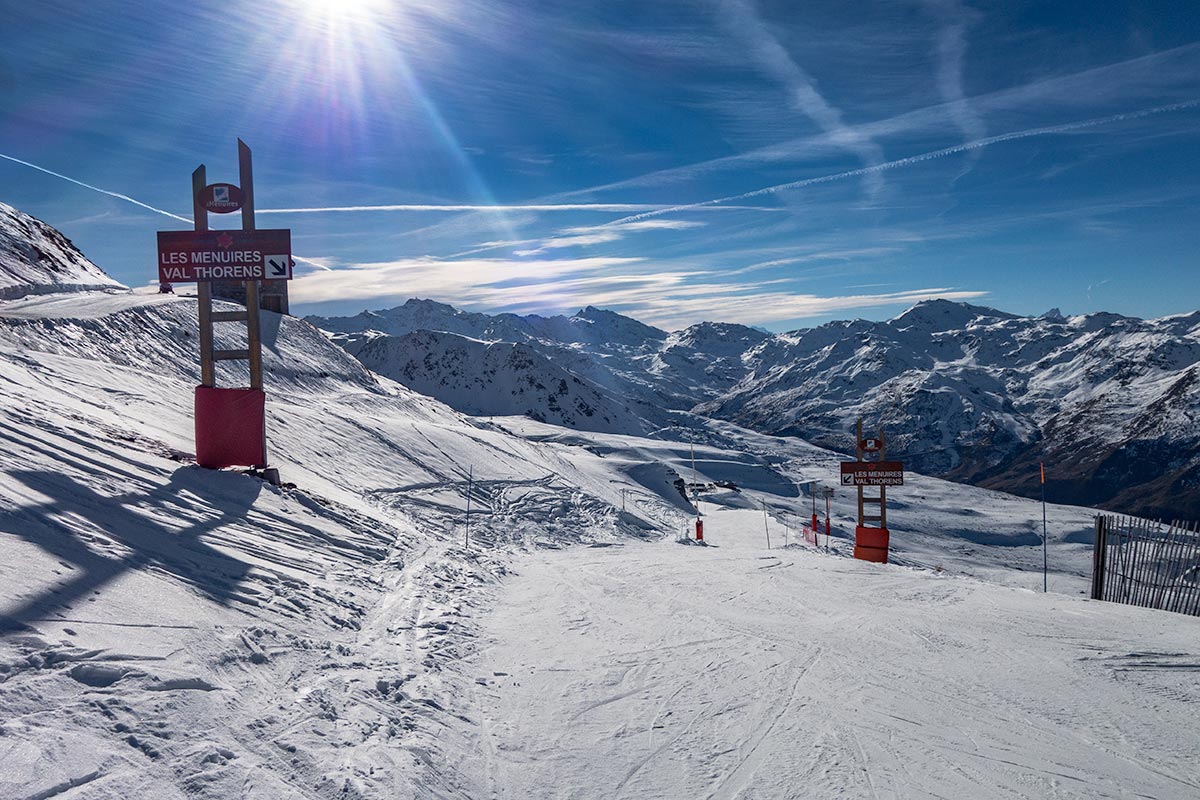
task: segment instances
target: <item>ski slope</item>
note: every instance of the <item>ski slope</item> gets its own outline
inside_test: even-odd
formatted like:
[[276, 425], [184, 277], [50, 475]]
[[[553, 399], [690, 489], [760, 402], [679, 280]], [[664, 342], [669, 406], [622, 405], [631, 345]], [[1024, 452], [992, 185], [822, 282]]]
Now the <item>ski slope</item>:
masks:
[[532, 555], [522, 561], [485, 628], [489, 643], [473, 659], [479, 722], [471, 766], [477, 782], [463, 792], [468, 797], [523, 798], [1030, 798], [1200, 797], [1200, 655], [1197, 650], [1200, 620], [1005, 587], [903, 567], [870, 565], [795, 546], [766, 551], [763, 513], [705, 505], [707, 547], [682, 547], [673, 541]]
[[[458, 753], [445, 727], [460, 715], [466, 677], [448, 668], [473, 647], [465, 626], [514, 551], [540, 546], [644, 536], [654, 527], [654, 505], [641, 517], [618, 510], [623, 477], [596, 458], [573, 460], [568, 446], [528, 442], [372, 375], [306, 323], [265, 313], [269, 453], [288, 485], [277, 489], [252, 476], [199, 469], [192, 458], [191, 397], [196, 380], [196, 306], [190, 297], [85, 292], [0, 302], [0, 797], [313, 798], [445, 796], [442, 764]], [[477, 515], [470, 550], [464, 546], [462, 524], [470, 472]], [[225, 385], [244, 383], [245, 376], [233, 371], [220, 375]]]
[[[835, 496], [833, 555], [765, 548], [764, 504], [776, 548], [811, 505], [801, 485], [835, 479], [838, 456], [802, 442], [765, 436], [722, 422], [690, 422], [641, 437], [572, 431], [520, 418], [473, 419], [370, 372], [305, 322], [264, 313], [269, 451], [286, 484], [275, 488], [250, 475], [199, 469], [192, 458], [191, 395], [197, 380], [195, 302], [190, 296], [85, 291], [0, 301], [0, 798], [304, 798], [308, 800], [596, 796], [802, 796], [977, 796], [964, 788], [974, 779], [1001, 796], [1043, 797], [1051, 769], [1078, 777], [1091, 770], [1109, 796], [1185, 797], [1194, 791], [1197, 619], [1077, 601], [1087, 573], [1092, 514], [1086, 509], [1050, 506], [1051, 596], [1040, 597], [1040, 507], [1029, 500], [917, 476], [892, 496], [896, 567], [869, 566], [848, 560], [852, 495]], [[682, 547], [672, 541], [693, 512], [672, 481], [691, 477], [693, 450], [697, 480], [738, 485], [704, 494], [711, 548]], [[928, 730], [918, 734], [875, 710], [884, 707]], [[222, 365], [222, 384], [240, 385], [246, 376]], [[232, 327], [219, 329], [219, 348], [238, 345]], [[1091, 796], [1063, 777], [1062, 796]], [[960, 753], [969, 733], [983, 754]], [[469, 539], [463, 523], [469, 490], [472, 510]], [[978, 715], [959, 735], [953, 719]], [[844, 719], [860, 708], [860, 728]]]

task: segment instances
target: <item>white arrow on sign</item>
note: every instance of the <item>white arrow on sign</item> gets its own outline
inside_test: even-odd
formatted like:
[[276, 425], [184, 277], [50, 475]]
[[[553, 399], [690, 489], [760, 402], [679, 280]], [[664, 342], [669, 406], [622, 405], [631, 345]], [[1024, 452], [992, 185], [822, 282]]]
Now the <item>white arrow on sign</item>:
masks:
[[265, 263], [267, 267], [267, 278], [273, 279], [290, 278], [290, 257], [286, 254], [281, 255], [269, 255], [265, 257]]

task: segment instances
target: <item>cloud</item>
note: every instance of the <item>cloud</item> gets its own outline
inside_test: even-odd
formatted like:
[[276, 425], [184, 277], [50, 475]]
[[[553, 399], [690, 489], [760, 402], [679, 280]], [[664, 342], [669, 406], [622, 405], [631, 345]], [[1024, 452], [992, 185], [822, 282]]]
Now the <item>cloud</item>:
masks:
[[839, 261], [847, 261], [860, 258], [870, 258], [898, 253], [901, 248], [895, 247], [880, 246], [873, 247], [823, 251], [806, 253], [767, 260], [754, 263], [723, 273], [727, 276], [743, 275], [752, 272], [775, 267], [830, 260]]
[[702, 207], [740, 201], [860, 176], [865, 173], [895, 169], [987, 147], [996, 144], [1039, 136], [1069, 133], [1089, 128], [1200, 107], [1200, 100], [1190, 100], [1184, 102], [1120, 113], [1074, 122], [1015, 131], [913, 155], [867, 167], [778, 184], [726, 197], [697, 202], [668, 209], [645, 212], [618, 220], [611, 224], [621, 224], [643, 220], [663, 214], [687, 211]]
[[492, 241], [484, 242], [466, 251], [455, 254], [450, 258], [458, 258], [498, 249], [521, 248], [513, 250], [515, 255], [525, 257], [542, 254], [548, 250], [592, 246], [620, 241], [629, 233], [656, 230], [683, 230], [702, 227], [707, 223], [696, 221], [673, 220], [656, 218], [620, 224], [610, 223], [588, 226], [576, 226], [561, 229], [551, 236], [526, 239]]
[[[855, 154], [866, 167], [883, 161], [883, 150], [859, 128], [853, 128], [846, 125], [839, 110], [831, 104], [819, 91], [814, 80], [793, 58], [766, 26], [752, 0], [718, 0], [722, 12], [722, 22], [748, 45], [748, 54], [764, 73], [784, 87], [790, 105], [801, 112], [821, 128], [833, 143]], [[863, 172], [864, 184], [870, 194], [875, 196], [882, 188], [882, 180], [877, 172]]]
[[[967, 50], [966, 31], [972, 15], [958, 0], [926, 0], [926, 5], [930, 7], [940, 22], [936, 43], [937, 68], [936, 80], [940, 95], [946, 103], [946, 109], [963, 135], [965, 141], [979, 140], [986, 137], [987, 131], [982, 119], [967, 98], [964, 88], [963, 75]], [[968, 151], [968, 160], [960, 176], [970, 170], [978, 160], [980, 150]]]
[[601, 225], [576, 227], [563, 229], [562, 234], [580, 234], [603, 230], [619, 230], [625, 232], [655, 230], [685, 230], [704, 226], [706, 223], [698, 221], [672, 220], [661, 219], [654, 219], [627, 223], [608, 223]]
[[[1194, 76], [1200, 67], [1200, 43], [1195, 43], [1064, 75], [1045, 78], [969, 98], [969, 111], [982, 119], [984, 114], [1049, 109], [1061, 111], [1096, 107], [1150, 97], [1179, 100], [1194, 95]], [[685, 183], [711, 173], [743, 170], [748, 166], [794, 161], [826, 155], [840, 146], [829, 132], [808, 135], [730, 155], [650, 172], [639, 176], [554, 195], [552, 199], [561, 200], [620, 189]], [[852, 130], [873, 141], [903, 135], [923, 135], [942, 131], [948, 118], [962, 129], [954, 114], [961, 112], [952, 100], [854, 126]]]
[[827, 316], [853, 310], [892, 306], [907, 306], [930, 299], [973, 300], [986, 296], [986, 291], [962, 290], [948, 287], [915, 289], [889, 293], [824, 296], [783, 292], [755, 292], [743, 294], [730, 294], [728, 286], [711, 286], [711, 291], [703, 296], [680, 299], [673, 298], [647, 302], [633, 313], [635, 317], [667, 329], [675, 329], [706, 320], [715, 320], [754, 325]]
[[454, 297], [458, 303], [465, 305], [485, 303], [494, 307], [505, 294], [502, 287], [551, 285], [559, 277], [619, 271], [640, 263], [642, 259], [609, 257], [526, 260], [491, 258], [448, 260], [423, 257], [391, 261], [350, 265], [328, 272], [312, 273], [298, 277], [291, 285], [291, 299], [296, 304], [342, 301], [384, 302], [389, 298], [406, 298], [416, 296]]
[[376, 307], [399, 303], [414, 295], [446, 299], [461, 307], [525, 313], [560, 313], [591, 304], [618, 310], [645, 321], [665, 327], [682, 327], [705, 319], [756, 324], [821, 316], [842, 311], [913, 303], [937, 297], [958, 300], [981, 298], [986, 292], [943, 287], [916, 289], [889, 293], [823, 296], [788, 292], [777, 288], [788, 279], [733, 284], [719, 281], [724, 276], [716, 271], [664, 267], [636, 258], [597, 258], [529, 260], [486, 258], [449, 261], [427, 258], [357, 265], [330, 272], [308, 274], [293, 280], [291, 296], [294, 305], [362, 301]]

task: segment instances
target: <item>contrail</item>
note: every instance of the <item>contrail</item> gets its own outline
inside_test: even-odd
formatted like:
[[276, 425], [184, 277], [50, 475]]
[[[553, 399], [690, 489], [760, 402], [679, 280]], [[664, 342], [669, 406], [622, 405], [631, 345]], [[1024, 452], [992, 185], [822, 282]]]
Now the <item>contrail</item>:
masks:
[[[22, 165], [90, 190], [128, 202], [155, 213], [180, 221], [191, 224], [194, 220], [155, 207], [124, 194], [104, 189], [70, 177], [41, 166], [0, 152], [0, 158]], [[327, 271], [332, 271], [332, 268], [313, 260], [293, 255], [293, 260], [311, 265]]]
[[1183, 110], [1200, 106], [1200, 98], [1188, 101], [1070, 123], [1022, 130], [979, 139], [944, 148], [862, 168], [775, 185], [731, 196], [641, 213], [613, 221], [610, 225], [619, 225], [669, 213], [713, 206], [846, 179], [873, 172], [893, 169], [983, 148], [995, 144], [1038, 136], [1058, 134], [1123, 121], [1143, 118], [1154, 115]]
[[[632, 213], [659, 211], [677, 207], [673, 204], [599, 203], [576, 203], [572, 204], [523, 204], [501, 205], [443, 204], [404, 204], [256, 209], [256, 214], [303, 214], [407, 211], [416, 212], [517, 212], [521, 211], [552, 212], [595, 211], [599, 212]], [[722, 206], [722, 210], [746, 210], [774, 212], [779, 208], [760, 206]]]
[[100, 188], [27, 161], [8, 155], [0, 153], [0, 158], [19, 164], [99, 193], [128, 202], [158, 214], [189, 223], [193, 223], [191, 219], [160, 209], [126, 195]]
[[[747, 45], [748, 53], [766, 75], [778, 82], [786, 91], [791, 105], [819, 126], [836, 143], [858, 156], [859, 160], [868, 167], [879, 165], [883, 160], [883, 149], [859, 129], [845, 125], [841, 111], [835, 107], [818, 91], [816, 82], [800, 65], [765, 24], [755, 3], [750, 0], [721, 0], [722, 22]], [[864, 184], [871, 197], [882, 191], [882, 180], [876, 171], [866, 170], [858, 173], [865, 176]]]
[[[666, 210], [678, 207], [674, 204], [598, 203], [581, 203], [561, 204], [523, 204], [501, 205], [459, 204], [400, 204], [256, 209], [255, 214], [303, 214], [404, 211], [421, 212], [508, 212], [515, 211], [560, 212], [586, 211], [622, 213], [646, 213]], [[39, 165], [1, 152], [0, 158], [16, 163], [98, 193], [128, 202], [155, 213], [188, 223], [193, 223], [192, 219], [153, 206], [124, 194], [95, 186]], [[748, 210], [768, 212], [778, 212], [778, 208], [766, 206], [723, 206], [722, 210]]]
[[303, 214], [326, 213], [405, 211], [426, 212], [481, 212], [538, 211], [586, 211], [641, 212], [668, 208], [670, 204], [629, 204], [612, 203], [608, 204], [528, 204], [506, 205], [440, 204], [402, 204], [354, 206], [310, 207], [292, 208], [260, 209], [255, 211], [259, 214]]

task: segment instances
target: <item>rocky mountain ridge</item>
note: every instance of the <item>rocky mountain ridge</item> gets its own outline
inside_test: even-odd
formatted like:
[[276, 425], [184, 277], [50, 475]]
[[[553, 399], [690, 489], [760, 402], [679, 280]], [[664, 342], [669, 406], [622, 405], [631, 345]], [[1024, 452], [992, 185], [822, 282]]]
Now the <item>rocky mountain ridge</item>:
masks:
[[[533, 383], [556, 388], [555, 370], [564, 370], [595, 390], [586, 402], [591, 411], [640, 433], [664, 423], [663, 411], [724, 419], [766, 433], [799, 437], [850, 454], [855, 420], [861, 415], [870, 427], [884, 425], [894, 453], [914, 470], [1033, 496], [1039, 492], [1039, 463], [1048, 463], [1048, 481], [1057, 499], [1153, 516], [1200, 517], [1200, 380], [1200, 312], [1147, 321], [1104, 312], [1067, 317], [1056, 309], [1037, 317], [1024, 317], [981, 306], [938, 300], [923, 302], [886, 321], [847, 320], [773, 335], [746, 326], [704, 322], [670, 334], [623, 316], [589, 307], [570, 317], [471, 314], [433, 301], [412, 300], [398, 308], [331, 320], [310, 318], [317, 326], [359, 337], [432, 329], [485, 342], [519, 341], [544, 360]], [[463, 390], [424, 382], [421, 389], [469, 413], [514, 413], [503, 391], [474, 391], [470, 410], [452, 397]], [[550, 387], [538, 397], [524, 393], [528, 416], [554, 421]], [[556, 415], [563, 425], [588, 429], [590, 417]], [[367, 366], [404, 382], [383, 359]], [[396, 356], [408, 364], [421, 357], [418, 347]], [[511, 375], [490, 387], [513, 383]]]
[[36, 218], [0, 202], [0, 300], [11, 300], [34, 294], [125, 288], [80, 253], [71, 242], [56, 229]]

